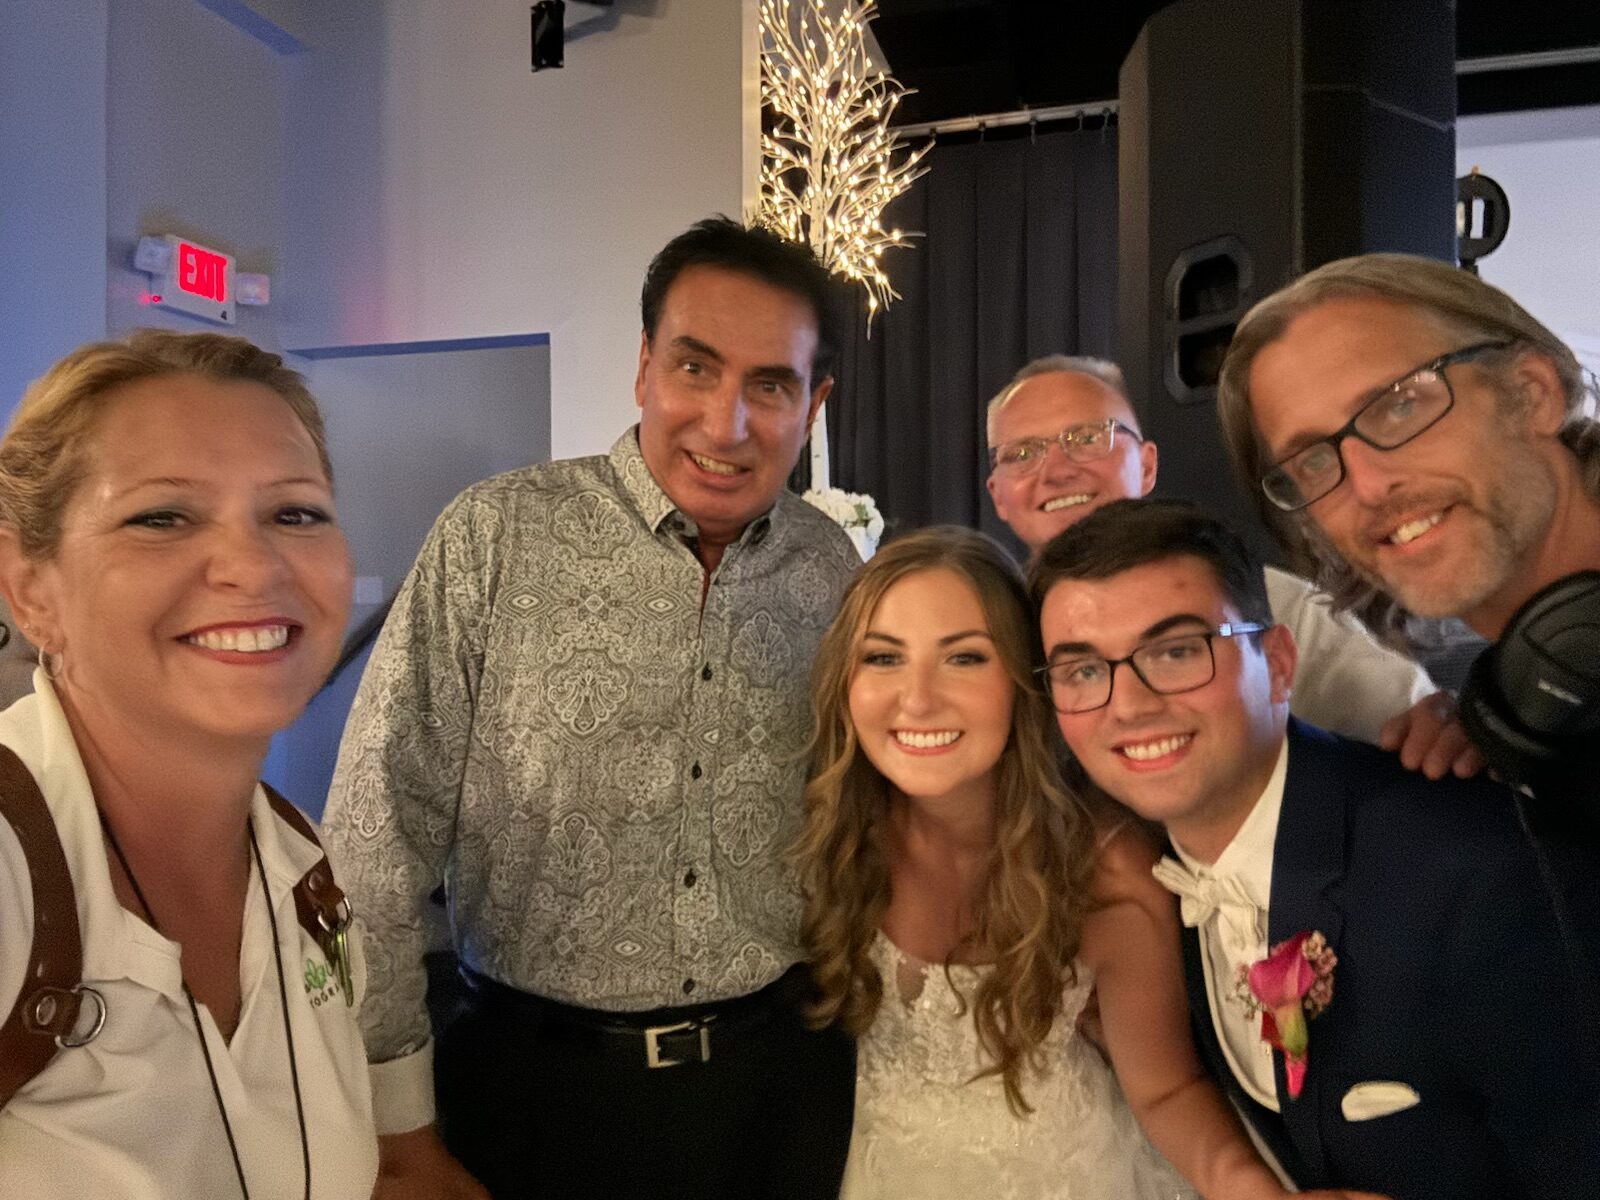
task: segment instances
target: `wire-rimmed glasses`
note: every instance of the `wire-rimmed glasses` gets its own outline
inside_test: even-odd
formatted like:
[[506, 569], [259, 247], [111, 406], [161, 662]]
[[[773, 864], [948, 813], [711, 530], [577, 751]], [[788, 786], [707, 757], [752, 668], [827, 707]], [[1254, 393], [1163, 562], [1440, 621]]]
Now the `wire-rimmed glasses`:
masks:
[[1167, 696], [1200, 689], [1216, 678], [1213, 639], [1259, 633], [1272, 628], [1270, 623], [1238, 622], [1221, 624], [1215, 629], [1162, 637], [1143, 644], [1126, 657], [1114, 660], [1091, 654], [1067, 654], [1038, 669], [1057, 711], [1068, 715], [1101, 709], [1111, 701], [1116, 668], [1126, 664], [1150, 692]]
[[1374, 393], [1337, 432], [1304, 446], [1272, 466], [1260, 479], [1262, 490], [1274, 505], [1287, 513], [1301, 510], [1333, 491], [1345, 478], [1345, 470], [1340, 443], [1351, 436], [1383, 452], [1401, 447], [1433, 426], [1451, 410], [1456, 398], [1444, 368], [1510, 345], [1507, 341], [1488, 341], [1474, 344], [1440, 356]]
[[1135, 430], [1114, 417], [1101, 421], [1076, 424], [1064, 429], [1052, 437], [1033, 437], [1008, 440], [992, 448], [990, 452], [991, 469], [1011, 475], [1025, 475], [1038, 470], [1045, 460], [1052, 444], [1057, 445], [1066, 457], [1076, 462], [1089, 462], [1107, 457], [1114, 451], [1119, 432], [1141, 443], [1142, 439]]

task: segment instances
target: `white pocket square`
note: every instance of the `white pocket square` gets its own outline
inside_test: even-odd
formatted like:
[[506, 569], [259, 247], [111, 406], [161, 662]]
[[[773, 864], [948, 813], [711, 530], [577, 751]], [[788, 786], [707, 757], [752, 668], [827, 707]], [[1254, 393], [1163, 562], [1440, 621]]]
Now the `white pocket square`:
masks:
[[1341, 1099], [1341, 1112], [1348, 1121], [1363, 1121], [1385, 1116], [1413, 1107], [1422, 1101], [1419, 1093], [1406, 1084], [1392, 1081], [1373, 1081], [1353, 1085]]

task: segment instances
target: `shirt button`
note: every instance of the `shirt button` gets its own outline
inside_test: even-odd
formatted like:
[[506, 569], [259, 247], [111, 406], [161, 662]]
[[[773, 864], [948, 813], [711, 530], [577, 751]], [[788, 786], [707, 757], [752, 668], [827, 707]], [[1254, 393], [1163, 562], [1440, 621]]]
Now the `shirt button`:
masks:
[[696, 985], [694, 980], [691, 978], [685, 980], [682, 986], [682, 990], [685, 995], [692, 994]]
[[701, 678], [706, 681], [710, 681], [713, 676], [713, 670], [710, 664], [706, 663], [703, 667], [701, 674]]
[[699, 763], [695, 762], [691, 768], [691, 777], [697, 780], [701, 777], [703, 772]]
[[697, 873], [691, 868], [685, 874], [683, 878], [683, 883], [686, 888], [693, 887], [697, 879]]

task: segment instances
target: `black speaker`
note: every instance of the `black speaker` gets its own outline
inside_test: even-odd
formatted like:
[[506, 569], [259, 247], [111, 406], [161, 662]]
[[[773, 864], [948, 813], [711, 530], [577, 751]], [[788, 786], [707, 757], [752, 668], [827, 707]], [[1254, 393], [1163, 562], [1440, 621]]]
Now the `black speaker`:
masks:
[[543, 69], [563, 67], [565, 33], [564, 24], [565, 0], [537, 0], [531, 9], [532, 70], [536, 72]]
[[1215, 417], [1216, 379], [1224, 351], [1238, 320], [1252, 304], [1310, 268], [1339, 257], [1375, 250], [1405, 251], [1455, 261], [1454, 14], [1451, 0], [1184, 0], [1158, 11], [1145, 26], [1121, 68], [1119, 112], [1119, 356], [1144, 430], [1160, 446], [1159, 494], [1195, 499], [1269, 550], [1253, 504], [1232, 476]]

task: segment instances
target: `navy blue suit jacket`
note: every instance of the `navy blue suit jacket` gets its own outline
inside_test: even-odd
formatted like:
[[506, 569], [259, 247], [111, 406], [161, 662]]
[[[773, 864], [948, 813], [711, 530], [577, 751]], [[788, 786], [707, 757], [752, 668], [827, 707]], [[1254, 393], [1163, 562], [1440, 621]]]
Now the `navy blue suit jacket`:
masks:
[[[1402, 767], [1395, 756], [1291, 721], [1287, 783], [1274, 854], [1269, 920], [1272, 946], [1306, 929], [1323, 932], [1339, 957], [1331, 1007], [1309, 1023], [1308, 1069], [1302, 1095], [1288, 1098], [1280, 1055], [1276, 1071], [1280, 1116], [1248, 1101], [1224, 1064], [1205, 993], [1196, 934], [1185, 930], [1186, 977], [1201, 1055], [1302, 1187], [1339, 1186], [1387, 1193], [1399, 1200], [1593, 1200], [1600, 1196], [1600, 993], [1568, 910], [1558, 919], [1538, 845], [1525, 831], [1514, 795], [1491, 780], [1430, 782]], [[1363, 1120], [1347, 1119], [1341, 1103], [1353, 1086], [1381, 1081], [1405, 1084], [1421, 1098], [1414, 1106]], [[1600, 854], [1595, 854], [1590, 902], [1600, 905]]]

